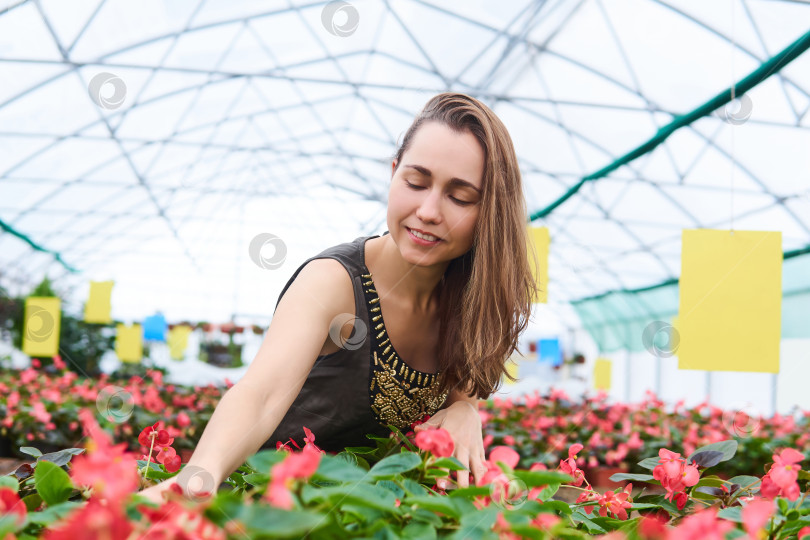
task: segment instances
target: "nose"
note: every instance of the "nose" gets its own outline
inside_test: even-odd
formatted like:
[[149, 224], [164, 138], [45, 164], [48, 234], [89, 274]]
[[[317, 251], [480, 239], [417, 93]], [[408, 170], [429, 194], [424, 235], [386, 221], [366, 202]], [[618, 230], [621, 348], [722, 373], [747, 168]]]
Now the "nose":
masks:
[[438, 223], [441, 219], [441, 212], [440, 208], [441, 200], [441, 194], [440, 190], [434, 189], [429, 189], [428, 192], [417, 209], [416, 214], [419, 219], [425, 222]]

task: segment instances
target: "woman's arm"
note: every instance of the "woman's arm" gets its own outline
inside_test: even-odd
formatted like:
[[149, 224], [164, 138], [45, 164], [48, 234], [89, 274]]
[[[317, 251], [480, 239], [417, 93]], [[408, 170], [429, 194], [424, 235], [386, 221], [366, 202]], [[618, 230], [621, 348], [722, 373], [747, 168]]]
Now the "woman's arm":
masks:
[[316, 259], [306, 265], [280, 300], [262, 345], [242, 378], [223, 396], [206, 426], [187, 466], [199, 474], [186, 480], [182, 473], [143, 492], [151, 501], [160, 502], [161, 494], [173, 483], [180, 483], [187, 495], [210, 490], [215, 493], [221, 482], [225, 479], [264, 444], [280, 423], [302, 387], [328, 335], [331, 322], [354, 297], [351, 278], [339, 262], [332, 259]]

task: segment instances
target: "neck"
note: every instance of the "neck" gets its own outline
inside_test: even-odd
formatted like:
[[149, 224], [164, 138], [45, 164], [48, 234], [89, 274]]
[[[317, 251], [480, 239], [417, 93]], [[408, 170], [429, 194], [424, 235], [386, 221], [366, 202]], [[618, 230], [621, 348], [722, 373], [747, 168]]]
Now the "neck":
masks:
[[416, 314], [427, 314], [435, 311], [438, 305], [437, 297], [439, 284], [449, 263], [447, 262], [431, 266], [421, 266], [413, 264], [403, 259], [398, 247], [393, 240], [390, 234], [367, 241], [366, 265], [373, 275], [375, 286], [383, 291], [377, 291], [382, 295], [393, 298], [400, 304]]

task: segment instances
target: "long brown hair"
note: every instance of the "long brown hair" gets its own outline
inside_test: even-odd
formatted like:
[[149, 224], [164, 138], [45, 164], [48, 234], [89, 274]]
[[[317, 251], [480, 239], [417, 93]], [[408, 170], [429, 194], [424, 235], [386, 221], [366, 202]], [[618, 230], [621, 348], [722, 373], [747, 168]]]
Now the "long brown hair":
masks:
[[469, 132], [477, 138], [485, 154], [481, 207], [475, 228], [473, 246], [467, 253], [451, 261], [439, 285], [439, 318], [440, 322], [439, 367], [443, 374], [440, 392], [461, 388], [467, 395], [485, 399], [499, 389], [503, 375], [515, 381], [507, 372], [506, 362], [517, 348], [519, 335], [526, 329], [531, 312], [532, 300], [538, 289], [531, 272], [529, 257], [536, 257], [534, 250], [528, 250], [527, 209], [518, 162], [511, 138], [503, 123], [485, 104], [466, 94], [448, 92], [439, 94], [430, 99], [405, 133], [401, 144], [394, 156], [398, 167], [416, 132], [426, 122], [438, 122], [458, 133]]

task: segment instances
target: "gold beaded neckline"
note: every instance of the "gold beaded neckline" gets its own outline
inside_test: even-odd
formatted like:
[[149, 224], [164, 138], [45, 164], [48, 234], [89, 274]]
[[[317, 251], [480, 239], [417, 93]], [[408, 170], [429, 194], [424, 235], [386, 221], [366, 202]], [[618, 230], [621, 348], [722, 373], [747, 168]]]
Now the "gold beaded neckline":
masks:
[[369, 306], [369, 322], [374, 343], [372, 349], [373, 363], [370, 375], [370, 393], [371, 407], [381, 424], [394, 424], [399, 428], [404, 428], [419, 420], [426, 414], [432, 416], [445, 401], [449, 392], [438, 393], [442, 372], [430, 373], [414, 369], [402, 360], [393, 348], [384, 326], [378, 294], [374, 287], [370, 271], [365, 267], [367, 273], [360, 276], [367, 280], [362, 282]]

